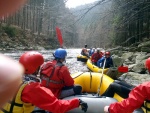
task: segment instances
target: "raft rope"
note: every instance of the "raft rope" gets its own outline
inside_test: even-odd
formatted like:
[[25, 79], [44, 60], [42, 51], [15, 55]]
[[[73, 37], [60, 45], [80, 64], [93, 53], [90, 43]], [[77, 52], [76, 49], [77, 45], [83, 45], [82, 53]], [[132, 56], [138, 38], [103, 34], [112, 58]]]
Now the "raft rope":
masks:
[[92, 87], [92, 72], [90, 70], [90, 90]]
[[105, 58], [103, 66], [101, 78], [100, 85], [99, 85], [97, 94], [99, 97], [100, 89], [102, 84], [104, 71], [105, 66], [106, 62], [106, 58]]

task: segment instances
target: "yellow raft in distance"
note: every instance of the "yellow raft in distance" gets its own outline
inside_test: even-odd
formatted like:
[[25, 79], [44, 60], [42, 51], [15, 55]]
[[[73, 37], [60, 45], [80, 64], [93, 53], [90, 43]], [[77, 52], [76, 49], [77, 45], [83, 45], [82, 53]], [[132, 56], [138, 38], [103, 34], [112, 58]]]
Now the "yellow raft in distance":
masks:
[[77, 61], [86, 62], [87, 62], [88, 58], [87, 56], [79, 55], [77, 57]]
[[[89, 69], [93, 72], [95, 72], [102, 73], [102, 71], [103, 69], [98, 67], [93, 64], [92, 63], [90, 59], [88, 59], [86, 63], [86, 64], [88, 68]], [[103, 70], [105, 71], [103, 73], [106, 74], [109, 68], [107, 68]]]

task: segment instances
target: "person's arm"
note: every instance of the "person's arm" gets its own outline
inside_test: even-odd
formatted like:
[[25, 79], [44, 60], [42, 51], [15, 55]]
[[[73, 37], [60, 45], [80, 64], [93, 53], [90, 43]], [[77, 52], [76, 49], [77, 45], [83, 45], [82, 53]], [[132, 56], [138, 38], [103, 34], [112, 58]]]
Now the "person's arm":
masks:
[[97, 62], [97, 66], [100, 67], [100, 58]]
[[[130, 92], [129, 97], [121, 102], [114, 103], [110, 105], [109, 109], [109, 113], [128, 113], [128, 112], [130, 113], [134, 111], [135, 109], [140, 108], [146, 99], [150, 100], [150, 82], [146, 82], [136, 87]], [[107, 105], [104, 109], [105, 113], [108, 113], [108, 108]]]
[[103, 57], [97, 61], [97, 65], [98, 67], [102, 67], [102, 65], [104, 58]]
[[63, 113], [69, 110], [79, 107], [79, 102], [81, 102], [77, 99], [65, 100], [59, 100], [54, 96], [50, 90], [45, 87], [41, 87], [40, 83], [31, 83], [27, 85], [24, 89], [21, 96], [22, 101], [26, 103], [31, 103], [36, 106], [44, 110], [48, 110], [49, 112], [58, 113]]

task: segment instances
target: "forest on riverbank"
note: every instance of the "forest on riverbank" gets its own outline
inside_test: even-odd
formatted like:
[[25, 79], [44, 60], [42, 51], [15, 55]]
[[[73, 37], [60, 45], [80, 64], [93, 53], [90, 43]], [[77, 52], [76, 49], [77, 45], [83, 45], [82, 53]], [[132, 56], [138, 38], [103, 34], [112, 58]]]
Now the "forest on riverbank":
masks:
[[58, 25], [62, 32], [64, 44], [65, 47], [69, 48], [69, 47], [73, 48], [82, 47], [85, 43], [89, 45], [89, 47], [95, 47], [110, 48], [118, 46], [134, 47], [135, 48], [141, 44], [147, 42], [147, 48], [150, 44], [149, 42], [150, 34], [150, 4], [149, 0], [137, 0], [139, 1], [131, 0], [103, 0], [99, 1], [89, 4], [77, 7], [73, 9], [69, 9], [65, 6], [66, 0], [28, 0], [28, 2], [18, 11], [13, 15], [9, 17], [3, 17], [0, 21], [0, 42], [1, 40], [0, 48], [1, 50], [14, 49], [12, 48], [19, 49], [48, 49], [60, 47], [56, 37], [56, 33], [55, 29]]

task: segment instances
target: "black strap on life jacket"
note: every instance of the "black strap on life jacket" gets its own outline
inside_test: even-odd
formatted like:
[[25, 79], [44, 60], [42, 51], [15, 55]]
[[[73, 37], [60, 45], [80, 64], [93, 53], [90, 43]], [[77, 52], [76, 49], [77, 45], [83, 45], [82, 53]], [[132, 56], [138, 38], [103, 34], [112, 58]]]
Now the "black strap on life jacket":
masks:
[[[30, 113], [48, 113], [44, 110], [35, 110]], [[50, 111], [49, 113], [51, 113]]]
[[[17, 94], [16, 92], [16, 94], [13, 99], [14, 100], [7, 102], [11, 104], [10, 109], [9, 111], [4, 110], [6, 109], [1, 108], [1, 110], [5, 113], [13, 113], [13, 110], [14, 106], [21, 107], [23, 107], [23, 104], [20, 104], [15, 102]], [[23, 83], [19, 86], [19, 90], [20, 88], [24, 83]]]
[[55, 68], [59, 66], [60, 66], [60, 67], [59, 71], [63, 65], [64, 66], [63, 64], [58, 61], [56, 65], [52, 65], [53, 67], [52, 71], [49, 77], [48, 78], [48, 79], [42, 76], [43, 77], [41, 78], [46, 80], [46, 87], [48, 87], [50, 82], [57, 84], [62, 84], [64, 82], [60, 82], [52, 80], [51, 79], [54, 74]]

